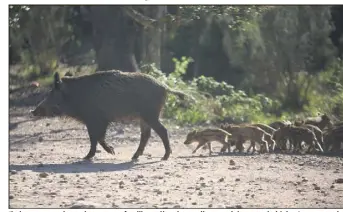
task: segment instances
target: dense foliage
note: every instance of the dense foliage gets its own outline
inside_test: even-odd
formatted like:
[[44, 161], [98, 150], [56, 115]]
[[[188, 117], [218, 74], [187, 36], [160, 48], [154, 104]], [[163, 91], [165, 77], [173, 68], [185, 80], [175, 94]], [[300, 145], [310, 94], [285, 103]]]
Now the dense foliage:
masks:
[[[343, 113], [342, 101], [343, 97], [342, 86], [343, 73], [339, 68], [342, 64], [337, 64], [324, 74], [319, 75], [314, 81], [333, 86], [325, 91], [324, 87], [314, 87], [311, 94], [309, 106], [305, 108], [303, 112], [297, 113], [282, 112], [280, 101], [271, 99], [262, 94], [248, 95], [242, 90], [236, 89], [232, 86], [224, 82], [217, 82], [211, 77], [200, 76], [189, 81], [180, 80], [191, 60], [184, 57], [179, 61], [174, 59], [177, 68], [167, 76], [162, 72], [154, 67], [154, 65], [145, 65], [142, 69], [143, 72], [151, 75], [175, 89], [180, 90], [196, 98], [197, 103], [185, 106], [183, 101], [175, 96], [171, 95], [169, 97], [163, 114], [165, 118], [176, 120], [179, 124], [190, 123], [194, 124], [199, 123], [218, 121], [226, 119], [236, 123], [249, 122], [262, 122], [267, 123], [275, 120], [284, 119], [291, 119], [309, 116], [313, 116], [319, 113], [337, 114], [337, 118], [342, 117]], [[327, 95], [317, 95], [323, 91]], [[279, 116], [274, 115], [279, 113]]]

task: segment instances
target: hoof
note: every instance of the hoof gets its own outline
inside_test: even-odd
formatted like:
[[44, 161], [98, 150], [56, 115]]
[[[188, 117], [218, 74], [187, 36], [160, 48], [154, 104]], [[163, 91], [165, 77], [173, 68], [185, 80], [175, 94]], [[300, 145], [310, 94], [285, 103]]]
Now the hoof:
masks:
[[168, 152], [167, 150], [164, 156], [163, 156], [161, 160], [168, 160], [168, 159], [172, 153], [172, 152], [170, 149]]
[[133, 163], [137, 163], [139, 161], [138, 158], [132, 158], [131, 161]]
[[134, 154], [132, 158], [130, 159], [138, 159], [138, 157], [143, 155], [143, 151], [141, 150], [137, 150]]
[[93, 163], [93, 158], [84, 157], [79, 163]]
[[169, 153], [168, 155], [164, 155], [161, 159], [163, 161], [165, 161], [169, 159]]
[[93, 157], [87, 156], [86, 155], [83, 159], [83, 160], [88, 161], [92, 161], [93, 159]]
[[115, 153], [116, 152], [112, 151], [107, 152], [112, 155], [115, 155]]
[[[226, 152], [226, 148], [223, 148], [219, 151], [222, 153]], [[228, 152], [229, 152], [229, 151], [228, 150]]]
[[132, 157], [131, 160], [134, 160], [132, 161], [137, 160], [138, 160], [138, 159], [142, 154], [143, 156], [143, 151], [136, 151]]
[[137, 161], [139, 156], [140, 155], [136, 154], [130, 159], [133, 161]]
[[115, 152], [113, 147], [110, 147], [110, 152], [109, 153], [113, 155], [115, 155]]

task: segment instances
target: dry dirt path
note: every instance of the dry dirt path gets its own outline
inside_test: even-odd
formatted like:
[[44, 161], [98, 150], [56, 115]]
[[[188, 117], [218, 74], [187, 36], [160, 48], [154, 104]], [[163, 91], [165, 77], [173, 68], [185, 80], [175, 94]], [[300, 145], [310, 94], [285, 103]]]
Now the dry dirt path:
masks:
[[[115, 124], [108, 129], [107, 142], [115, 147], [116, 155], [110, 155], [99, 147], [93, 162], [84, 162], [80, 159], [87, 154], [89, 149], [88, 135], [84, 126], [69, 120], [54, 119], [32, 120], [23, 113], [29, 109], [10, 109], [10, 208], [46, 208], [91, 207], [102, 208], [125, 207], [135, 208], [148, 207], [170, 208], [181, 207], [195, 208], [204, 207], [212, 207], [217, 208], [228, 207], [259, 208], [264, 207], [299, 208], [343, 208], [343, 159], [339, 157], [334, 157], [311, 155], [260, 154], [250, 155], [214, 155], [209, 158], [207, 150], [199, 150], [199, 154], [191, 155], [192, 150], [181, 144], [190, 128], [179, 128], [168, 126], [173, 153], [168, 161], [160, 161], [164, 153], [163, 144], [154, 132], [144, 154], [137, 163], [131, 163], [130, 158], [138, 146], [139, 132], [138, 126]], [[214, 144], [214, 152], [219, 151], [220, 146]]]

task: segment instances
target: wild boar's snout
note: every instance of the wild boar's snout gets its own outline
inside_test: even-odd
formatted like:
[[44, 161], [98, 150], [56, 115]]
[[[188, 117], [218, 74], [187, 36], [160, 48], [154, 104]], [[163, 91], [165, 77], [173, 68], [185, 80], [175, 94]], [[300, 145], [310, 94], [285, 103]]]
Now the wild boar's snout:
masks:
[[38, 116], [37, 109], [37, 108], [34, 110], [30, 110], [30, 115], [37, 116]]
[[30, 110], [29, 116], [30, 115], [32, 117], [38, 117], [39, 116], [36, 110], [37, 109], [33, 110]]
[[45, 115], [45, 111], [42, 107], [38, 107], [33, 110], [30, 110], [30, 114], [32, 114], [34, 116], [44, 116]]

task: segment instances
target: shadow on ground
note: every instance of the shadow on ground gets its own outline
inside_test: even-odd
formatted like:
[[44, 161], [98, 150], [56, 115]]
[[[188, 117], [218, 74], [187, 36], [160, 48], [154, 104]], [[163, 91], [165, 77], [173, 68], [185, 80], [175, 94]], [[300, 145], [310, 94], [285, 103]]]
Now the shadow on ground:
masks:
[[148, 165], [156, 163], [161, 162], [160, 160], [153, 161], [144, 163], [133, 162], [133, 161], [118, 163], [95, 163], [88, 161], [81, 161], [68, 164], [44, 164], [22, 165], [10, 165], [10, 170], [22, 171], [25, 170], [30, 170], [34, 172], [41, 172], [64, 173], [80, 173], [103, 172], [110, 172], [123, 171], [135, 168], [144, 165]]
[[319, 152], [314, 154], [303, 153], [291, 152], [275, 152], [272, 154], [278, 155], [282, 155], [299, 156], [314, 155], [318, 156], [333, 157], [343, 157], [343, 151], [339, 152], [322, 152], [324, 153]]
[[241, 153], [221, 153], [217, 154], [213, 153], [214, 154], [210, 155], [207, 153], [203, 153], [205, 154], [196, 155], [180, 156], [176, 157], [179, 158], [183, 159], [198, 158], [213, 158], [217, 157], [234, 156], [248, 156], [259, 155], [257, 154]]
[[[15, 147], [19, 145], [22, 145], [29, 142], [61, 142], [69, 140], [85, 140], [89, 139], [87, 136], [83, 137], [80, 137], [66, 136], [62, 138], [54, 139], [49, 139], [50, 136], [51, 138], [51, 134], [58, 134], [63, 132], [74, 131], [83, 131], [83, 129], [73, 127], [73, 128], [66, 129], [60, 130], [51, 130], [47, 133], [41, 133], [41, 132], [30, 134], [15, 134], [9, 135], [10, 145], [11, 147]], [[18, 123], [13, 123], [16, 124]], [[86, 131], [85, 134], [86, 135]]]
[[16, 129], [19, 125], [20, 124], [31, 121], [32, 120], [23, 120], [25, 121], [21, 121], [12, 123], [10, 121], [9, 126], [9, 131]]
[[182, 159], [201, 158], [209, 158], [207, 157], [213, 158], [217, 157], [234, 156], [246, 156], [244, 157], [263, 155], [261, 156], [276, 155], [280, 155], [299, 156], [306, 156], [313, 155], [327, 157], [343, 157], [343, 151], [339, 152], [328, 152], [324, 153], [308, 154], [301, 153], [285, 152], [278, 152], [259, 154], [261, 153], [254, 153], [254, 154], [243, 152], [245, 153], [222, 153], [209, 155], [205, 153], [206, 154], [194, 155], [182, 156], [176, 157]]

